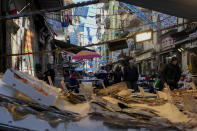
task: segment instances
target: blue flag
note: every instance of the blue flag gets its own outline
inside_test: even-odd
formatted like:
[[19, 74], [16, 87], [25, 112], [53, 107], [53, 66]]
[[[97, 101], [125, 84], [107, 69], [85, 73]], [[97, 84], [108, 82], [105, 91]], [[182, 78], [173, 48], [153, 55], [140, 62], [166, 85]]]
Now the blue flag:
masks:
[[73, 28], [75, 28], [75, 32], [77, 33], [80, 32], [84, 32], [84, 23], [83, 23], [79, 25], [77, 25]]
[[72, 32], [70, 34], [69, 32], [70, 43], [76, 45], [78, 45], [78, 37], [76, 33]]
[[47, 19], [46, 21], [52, 26], [54, 30], [62, 30], [62, 23], [51, 19]]
[[88, 34], [88, 38], [89, 42], [92, 42], [92, 36], [90, 34], [90, 28], [88, 27], [86, 27]]
[[68, 27], [69, 26], [69, 22], [62, 22], [62, 27]]
[[75, 9], [75, 15], [77, 16], [81, 16], [85, 18], [87, 18], [88, 10], [90, 8], [86, 7], [79, 7]]

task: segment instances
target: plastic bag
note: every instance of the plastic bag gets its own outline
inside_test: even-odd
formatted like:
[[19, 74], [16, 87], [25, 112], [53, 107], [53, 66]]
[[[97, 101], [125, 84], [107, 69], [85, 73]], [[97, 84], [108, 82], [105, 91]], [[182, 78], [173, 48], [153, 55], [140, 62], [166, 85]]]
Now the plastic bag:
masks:
[[154, 88], [155, 88], [159, 89], [161, 85], [161, 80], [158, 78], [156, 78], [154, 84]]

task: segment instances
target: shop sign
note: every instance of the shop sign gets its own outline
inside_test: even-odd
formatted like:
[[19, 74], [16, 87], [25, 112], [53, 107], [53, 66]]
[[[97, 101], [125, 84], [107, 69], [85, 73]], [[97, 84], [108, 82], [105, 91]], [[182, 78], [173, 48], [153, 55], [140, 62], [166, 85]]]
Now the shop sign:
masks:
[[194, 41], [194, 42], [186, 44], [185, 43], [185, 48], [188, 49], [196, 48], [197, 46], [197, 41]]
[[115, 51], [123, 49], [128, 48], [128, 46], [126, 40], [118, 40], [120, 41], [115, 41], [108, 43], [108, 47], [110, 51]]
[[151, 40], [153, 36], [152, 37], [153, 33], [152, 31], [144, 31], [146, 32], [142, 32], [135, 35], [135, 41], [136, 43], [141, 42], [148, 41], [146, 40]]
[[152, 56], [151, 52], [149, 52], [144, 54], [143, 54], [137, 57], [136, 58], [136, 63], [138, 61], [142, 61], [142, 60], [150, 58]]
[[162, 45], [161, 50], [164, 51], [175, 47], [174, 41], [172, 37], [167, 37], [162, 40]]

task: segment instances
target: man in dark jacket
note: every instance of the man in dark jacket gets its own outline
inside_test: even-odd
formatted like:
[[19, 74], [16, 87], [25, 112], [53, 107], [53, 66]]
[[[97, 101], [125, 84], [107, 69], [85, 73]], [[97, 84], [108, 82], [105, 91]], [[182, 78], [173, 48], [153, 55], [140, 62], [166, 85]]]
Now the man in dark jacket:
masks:
[[101, 70], [99, 72], [98, 78], [103, 80], [105, 86], [109, 86], [109, 83], [108, 76], [107, 72], [104, 67], [101, 67]]
[[173, 57], [171, 61], [171, 63], [167, 64], [162, 72], [162, 77], [163, 81], [169, 85], [171, 90], [177, 89], [178, 87], [178, 81], [180, 80], [181, 74], [181, 70], [178, 65], [178, 61], [176, 57]]
[[138, 70], [134, 65], [134, 61], [132, 60], [129, 61], [129, 66], [127, 67], [125, 67], [124, 72], [124, 79], [127, 83], [128, 84], [128, 88], [133, 89], [135, 90], [133, 91], [137, 91], [138, 90], [137, 86], [138, 76], [139, 78]]
[[114, 84], [119, 83], [121, 82], [122, 74], [121, 68], [118, 66], [117, 66], [115, 71], [113, 72], [114, 80]]
[[47, 64], [47, 71], [43, 74], [45, 75], [44, 80], [49, 84], [50, 84], [48, 78], [48, 76], [50, 76], [53, 83], [54, 85], [55, 77], [55, 73], [54, 69], [51, 68], [51, 64]]

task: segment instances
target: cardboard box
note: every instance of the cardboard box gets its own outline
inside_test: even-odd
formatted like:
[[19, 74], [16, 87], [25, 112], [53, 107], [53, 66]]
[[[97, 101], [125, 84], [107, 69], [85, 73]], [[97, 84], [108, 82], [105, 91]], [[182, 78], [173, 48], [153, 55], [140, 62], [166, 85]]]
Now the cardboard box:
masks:
[[47, 84], [43, 81], [39, 80], [38, 79], [27, 74], [19, 71], [17, 71], [13, 69], [8, 69], [4, 75], [2, 79], [3, 83], [4, 82], [11, 87], [25, 95], [29, 97], [35, 101], [41, 104], [43, 104], [49, 106], [53, 104], [55, 102], [59, 95], [59, 91], [60, 93], [61, 89], [56, 88]]

